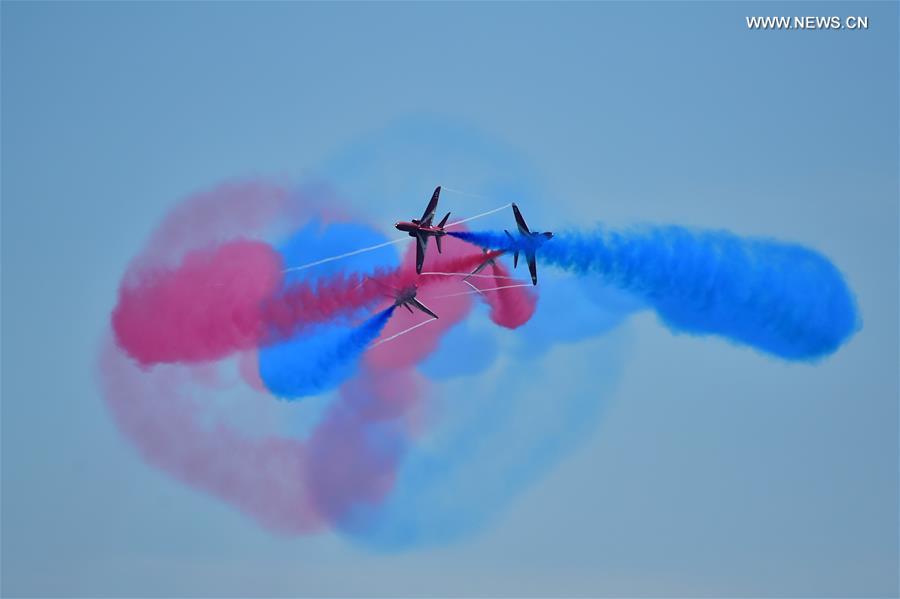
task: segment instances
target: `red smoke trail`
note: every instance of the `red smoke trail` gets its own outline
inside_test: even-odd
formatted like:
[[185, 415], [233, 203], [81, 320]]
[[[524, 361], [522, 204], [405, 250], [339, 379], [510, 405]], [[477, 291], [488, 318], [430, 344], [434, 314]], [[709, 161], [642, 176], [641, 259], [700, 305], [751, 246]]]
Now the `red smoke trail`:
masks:
[[308, 452], [304, 443], [295, 439], [275, 437], [252, 438], [222, 423], [206, 424], [207, 417], [195, 395], [194, 368], [177, 365], [159, 366], [150, 371], [141, 368], [114, 347], [111, 340], [105, 342], [99, 360], [101, 382], [104, 398], [120, 430], [134, 443], [145, 460], [191, 486], [219, 496], [270, 529], [295, 534], [315, 532], [324, 525], [307, 486]]
[[[215, 392], [229, 385], [219, 374], [219, 364], [165, 364], [147, 370], [120, 350], [124, 347], [143, 363], [177, 359], [212, 360], [238, 348], [245, 349], [236, 364], [243, 380], [258, 391], [262, 387], [255, 369], [255, 346], [267, 323], [261, 308], [281, 283], [281, 259], [266, 243], [246, 240], [222, 241], [257, 234], [271, 225], [265, 218], [278, 219], [303, 212], [273, 190], [261, 184], [229, 186], [190, 199], [171, 214], [129, 270], [112, 320], [119, 348], [111, 337], [105, 340], [97, 361], [102, 393], [118, 427], [149, 463], [193, 487], [218, 496], [269, 529], [287, 534], [307, 534], [321, 530], [352, 506], [379, 501], [391, 488], [399, 453], [390, 448], [402, 447], [405, 429], [412, 427], [422, 383], [409, 371], [368, 368], [361, 377], [346, 385], [308, 441], [273, 435], [253, 436], [226, 424], [201, 392]], [[391, 435], [375, 435], [375, 429], [390, 423]], [[401, 285], [406, 275], [390, 274]], [[328, 317], [328, 310], [319, 311], [320, 318]]]
[[122, 285], [119, 295], [119, 301], [112, 315], [112, 324], [118, 343], [141, 364], [206, 361], [222, 358], [234, 351], [255, 348], [265, 331], [260, 308], [263, 301], [274, 293], [281, 281], [281, 257], [265, 243], [252, 241], [235, 241], [215, 248], [190, 251], [175, 270], [145, 268], [140, 275], [131, 275], [131, 284]]
[[215, 418], [212, 423], [198, 391], [197, 377], [208, 378], [207, 366], [163, 365], [149, 371], [134, 364], [107, 339], [98, 358], [102, 393], [119, 429], [135, 444], [144, 460], [187, 484], [219, 497], [271, 530], [292, 535], [316, 533], [340, 518], [353, 506], [378, 503], [391, 488], [402, 450], [415, 425], [414, 415], [422, 383], [407, 370], [368, 369], [342, 388], [339, 400], [335, 402], [307, 441], [272, 435], [257, 437], [242, 432]]
[[[329, 526], [358, 527], [394, 487], [397, 469], [409, 445], [423, 427], [423, 381], [411, 369], [438, 345], [439, 335], [467, 314], [472, 296], [428, 300], [430, 296], [469, 288], [453, 277], [415, 276], [410, 251], [399, 269], [376, 275], [379, 280], [396, 288], [418, 283], [422, 299], [442, 315], [439, 321], [369, 352], [357, 377], [347, 382], [313, 433], [305, 440], [271, 434], [251, 435], [225, 422], [208, 396], [236, 380], [248, 383], [254, 400], [263, 387], [255, 367], [256, 344], [274, 334], [288, 334], [304, 325], [350, 315], [360, 308], [376, 308], [391, 301], [379, 285], [362, 285], [355, 275], [337, 276], [283, 290], [280, 256], [259, 238], [283, 221], [297, 227], [311, 210], [294, 202], [282, 189], [264, 184], [229, 185], [191, 199], [174, 210], [128, 270], [112, 320], [116, 340], [106, 338], [98, 360], [102, 392], [118, 427], [149, 463], [189, 485], [219, 497], [269, 529], [288, 534], [310, 534]], [[469, 272], [485, 258], [480, 251], [467, 252], [466, 245], [452, 241], [440, 256], [430, 247], [427, 269], [446, 272]], [[238, 368], [239, 377], [220, 377], [221, 364], [208, 362], [240, 350], [239, 359], [224, 365]], [[165, 364], [149, 369], [140, 365], [184, 360], [203, 364]], [[404, 326], [405, 310], [384, 336]], [[504, 299], [497, 293], [486, 297], [491, 301]]]
[[130, 264], [127, 276], [140, 273], [146, 268], [156, 269], [164, 265], [173, 266], [190, 251], [220, 244], [224, 240], [239, 238], [248, 239], [262, 236], [276, 221], [293, 229], [312, 214], [312, 203], [291, 197], [291, 193], [283, 186], [261, 181], [225, 183], [210, 190], [191, 195], [172, 209], [153, 233], [140, 254]]
[[[120, 287], [119, 300], [111, 319], [118, 344], [142, 365], [183, 362], [192, 363], [219, 359], [234, 353], [288, 338], [304, 326], [355, 315], [360, 309], [374, 307], [383, 299], [382, 285], [364, 283], [357, 274], [338, 275], [281, 289], [281, 256], [262, 241], [249, 240], [286, 224], [296, 226], [313, 212], [310, 202], [291, 197], [283, 187], [260, 182], [228, 184], [193, 196], [173, 209], [129, 268]], [[483, 258], [482, 253], [439, 255], [433, 246], [427, 257], [429, 268], [452, 272], [472, 270]], [[422, 287], [441, 282], [439, 277], [416, 276], [409, 258], [402, 268], [375, 275], [384, 284], [399, 288], [414, 284]], [[451, 247], [459, 247], [457, 240], [448, 238], [444, 242]]]
[[199, 361], [220, 358], [234, 349], [252, 347], [262, 332], [257, 328], [259, 300], [271, 295], [280, 283], [280, 256], [262, 241], [251, 241], [279, 229], [292, 230], [316, 212], [316, 201], [302, 193], [289, 193], [285, 187], [263, 181], [228, 183], [190, 196], [173, 208], [130, 264], [121, 284], [118, 303], [113, 315], [113, 327], [119, 345], [143, 365], [185, 359]]
[[419, 379], [408, 370], [364, 368], [358, 377], [342, 387], [340, 398], [310, 438], [308, 448], [310, 463], [308, 484], [318, 510], [333, 524], [347, 526], [357, 513], [381, 503], [394, 486], [398, 466], [405, 453], [414, 425], [411, 419], [421, 395]]
[[[321, 513], [331, 522], [341, 527], [359, 530], [368, 525], [374, 511], [370, 509], [379, 505], [393, 488], [398, 468], [410, 443], [421, 433], [423, 419], [421, 381], [412, 369], [436, 349], [441, 336], [470, 312], [472, 296], [437, 298], [447, 292], [469, 289], [459, 278], [415, 274], [415, 247], [410, 245], [398, 269], [380, 278], [380, 282], [399, 288], [412, 284], [418, 285], [417, 297], [440, 315], [436, 321], [368, 351], [364, 357], [362, 373], [342, 386], [341, 393], [342, 408], [333, 410], [311, 438], [309, 449], [312, 458], [310, 474], [311, 492]], [[423, 270], [427, 272], [465, 272], [473, 269], [485, 258], [482, 253], [473, 254], [467, 244], [447, 238], [441, 255], [430, 247]], [[397, 309], [382, 333], [382, 340], [428, 317], [420, 312]], [[380, 284], [365, 285], [384, 301], [391, 301]]]
[[[404, 274], [400, 285], [418, 283], [417, 297], [441, 317], [435, 322], [416, 329], [389, 342], [369, 350], [366, 355], [366, 363], [382, 368], [404, 368], [414, 366], [437, 348], [441, 336], [468, 314], [472, 305], [472, 297], [466, 296], [441, 298], [437, 296], [470, 288], [461, 281], [462, 277], [447, 277], [436, 275], [416, 275], [414, 270], [415, 258], [415, 248], [410, 245], [398, 271]], [[446, 237], [442, 254], [438, 254], [433, 247], [429, 249], [423, 268], [423, 272], [467, 272], [472, 270], [485, 259], [481, 252], [473, 254], [470, 247], [456, 239]], [[382, 332], [381, 339], [385, 339], [428, 318], [425, 314], [418, 311], [411, 313], [399, 308]]]
[[[417, 297], [440, 315], [438, 320], [368, 351], [364, 359], [364, 369], [358, 377], [346, 383], [340, 390], [344, 408], [332, 412], [310, 441], [312, 494], [320, 511], [333, 524], [358, 532], [370, 524], [377, 507], [393, 488], [398, 468], [411, 442], [421, 433], [424, 417], [420, 378], [412, 376], [414, 367], [436, 349], [443, 334], [467, 315], [471, 309], [473, 296], [437, 297], [447, 293], [469, 290], [460, 277], [446, 277], [438, 275], [414, 275], [415, 249], [410, 245], [392, 283], [396, 287], [418, 282]], [[441, 255], [430, 249], [423, 270], [427, 272], [469, 272], [486, 258], [480, 251], [473, 255], [467, 245], [454, 239], [446, 239]], [[502, 302], [498, 292], [487, 292], [486, 300], [497, 307], [491, 310], [511, 324], [525, 313], [528, 318], [535, 307], [529, 290], [522, 298], [510, 294], [510, 302]], [[424, 314], [397, 309], [382, 333], [382, 340], [428, 318]], [[506, 276], [503, 267], [498, 265], [497, 275]]]
[[479, 296], [491, 306], [490, 317], [496, 324], [513, 330], [526, 323], [535, 312], [537, 300], [537, 295], [533, 290], [522, 287], [488, 291], [484, 290], [512, 283], [506, 277], [510, 276], [509, 272], [502, 264], [498, 263], [488, 267], [497, 278], [473, 278], [468, 281], [482, 292]]
[[[441, 282], [438, 277], [417, 277], [410, 264], [373, 276], [381, 285], [366, 281], [356, 274], [330, 276], [317, 281], [300, 283], [279, 292], [282, 279], [280, 256], [265, 243], [250, 241], [234, 241], [209, 249], [192, 250], [175, 268], [145, 266], [141, 272], [131, 274], [120, 290], [119, 302], [113, 313], [113, 328], [120, 346], [141, 364], [197, 362], [219, 359], [239, 351], [289, 338], [304, 326], [353, 315], [361, 308], [373, 307], [385, 298], [384, 285], [399, 288], [415, 283], [422, 287]], [[448, 270], [471, 269], [482, 259], [481, 253], [437, 259], [432, 267]]]

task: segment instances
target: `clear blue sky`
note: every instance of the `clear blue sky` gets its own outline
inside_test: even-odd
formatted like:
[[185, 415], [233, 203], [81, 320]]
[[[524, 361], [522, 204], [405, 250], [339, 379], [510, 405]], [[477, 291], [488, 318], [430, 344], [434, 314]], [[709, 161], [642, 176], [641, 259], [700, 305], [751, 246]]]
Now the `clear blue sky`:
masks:
[[[898, 533], [898, 4], [883, 3], [341, 3], [2, 3], [2, 593], [9, 596], [315, 595], [870, 596], [897, 595]], [[292, 539], [273, 536], [236, 512], [144, 465], [107, 416], [94, 377], [94, 359], [125, 264], [166, 211], [186, 194], [235, 176], [329, 177], [373, 220], [408, 216], [435, 183], [472, 190], [492, 180], [531, 196], [529, 219], [556, 227], [584, 221], [677, 223], [796, 241], [825, 252], [845, 274], [858, 297], [865, 328], [837, 354], [815, 365], [788, 364], [721, 341], [673, 335], [645, 311], [608, 335], [568, 344], [533, 359], [544, 372], [567, 378], [567, 393], [603, 402], [602, 415], [578, 444], [460, 541], [399, 553], [372, 551], [336, 535]], [[748, 31], [745, 15], [868, 15], [869, 31]], [[447, 393], [478, 384], [464, 378], [445, 382]], [[536, 406], [546, 390], [523, 391], [523, 401]], [[495, 207], [470, 198], [460, 211]]]

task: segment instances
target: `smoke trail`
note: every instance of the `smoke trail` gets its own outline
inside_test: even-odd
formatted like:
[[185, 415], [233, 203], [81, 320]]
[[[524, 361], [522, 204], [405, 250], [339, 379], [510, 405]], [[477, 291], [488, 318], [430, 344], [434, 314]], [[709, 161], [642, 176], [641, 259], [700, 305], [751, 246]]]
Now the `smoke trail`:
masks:
[[104, 398], [119, 429], [127, 436], [148, 463], [192, 487], [219, 497], [273, 532], [291, 535], [315, 534], [331, 527], [346, 527], [359, 505], [373, 510], [392, 487], [398, 461], [415, 430], [415, 416], [424, 383], [406, 370], [388, 371], [363, 367], [360, 375], [342, 386], [337, 400], [326, 407], [322, 420], [307, 436], [251, 433], [224, 420], [219, 407], [196, 381], [204, 376], [208, 365], [163, 365], [144, 370], [106, 339], [98, 358], [98, 375]]
[[[342, 530], [360, 545], [377, 550], [396, 551], [456, 542], [478, 531], [509, 506], [517, 495], [537, 481], [586, 440], [595, 429], [620, 375], [627, 338], [621, 331], [573, 345], [568, 341], [555, 345], [554, 369], [535, 354], [515, 361], [499, 360], [489, 376], [470, 377], [462, 373], [442, 381], [438, 398], [440, 417], [430, 421], [424, 442], [411, 445], [400, 462], [392, 490], [375, 509], [356, 512], [353, 520]], [[541, 371], [540, 384], [527, 372]], [[446, 360], [445, 367], [455, 368], [459, 365]]]
[[308, 488], [316, 509], [331, 526], [346, 533], [359, 530], [380, 513], [380, 506], [395, 486], [398, 467], [410, 448], [416, 428], [415, 414], [419, 407], [423, 382], [406, 370], [380, 369], [366, 365], [361, 368], [359, 375], [341, 387], [338, 401], [330, 409], [308, 439]]
[[112, 325], [119, 345], [141, 364], [146, 365], [184, 360], [196, 362], [221, 358], [236, 350], [253, 348], [264, 333], [260, 303], [275, 292], [280, 282], [281, 259], [266, 243], [250, 241], [236, 241], [209, 249], [193, 250], [186, 255], [177, 269], [145, 268], [137, 272], [129, 272], [119, 291], [119, 301], [112, 315]]
[[[392, 269], [377, 271], [371, 277], [384, 285], [365, 284], [366, 275], [341, 273], [319, 279], [290, 284], [280, 289], [282, 262], [280, 256], [265, 243], [252, 241], [233, 241], [216, 247], [189, 252], [177, 267], [146, 268], [128, 274], [120, 290], [119, 301], [111, 318], [119, 345], [141, 364], [198, 362], [223, 358], [236, 351], [282, 342], [293, 337], [309, 325], [325, 323], [337, 319], [349, 320], [362, 310], [374, 308], [385, 300], [383, 285], [400, 288], [417, 281], [420, 288], [442, 281], [443, 277], [418, 277], [409, 269]], [[482, 254], [473, 254], [446, 259], [439, 256], [432, 263], [445, 270], [473, 269], [482, 259]]]
[[530, 320], [535, 313], [537, 301], [537, 296], [532, 290], [525, 288], [511, 288], [500, 290], [491, 290], [516, 281], [498, 260], [490, 266], [490, 272], [497, 278], [473, 278], [469, 280], [470, 284], [481, 292], [480, 297], [491, 307], [490, 318], [494, 323], [509, 329], [516, 329]]
[[154, 268], [175, 263], [187, 253], [215, 245], [223, 240], [236, 238], [251, 239], [276, 226], [291, 229], [316, 210], [317, 200], [302, 193], [292, 194], [282, 185], [262, 180], [228, 182], [187, 197], [173, 208], [151, 235], [140, 254], [128, 265], [131, 274], [147, 267]]
[[[390, 246], [411, 241], [411, 237], [406, 236], [387, 241], [380, 242], [374, 245], [346, 251], [340, 254], [318, 259], [304, 264], [289, 267], [284, 269], [284, 273], [293, 272], [297, 272], [318, 266], [342, 260], [380, 249]], [[446, 228], [454, 227], [479, 218], [490, 215], [505, 209], [511, 205], [506, 204], [497, 208], [468, 217], [464, 219], [446, 224]]]
[[[470, 296], [461, 296], [437, 299], [446, 292], [470, 289], [458, 278], [424, 274], [413, 280], [418, 282], [417, 298], [436, 311], [441, 317], [427, 326], [419, 327], [404, 334], [389, 343], [374, 346], [366, 355], [366, 360], [369, 365], [380, 368], [407, 368], [416, 366], [423, 358], [436, 350], [442, 336], [470, 313], [474, 298]], [[441, 254], [431, 251], [426, 257], [425, 264], [426, 272], [443, 272], [462, 260], [475, 259], [464, 270], [471, 271], [483, 258], [481, 253], [471, 255], [471, 247], [454, 239], [448, 239]], [[381, 340], [387, 339], [421, 322], [423, 315], [417, 311], [411, 313], [405, 310], [399, 310], [382, 333]], [[415, 246], [409, 246], [403, 258], [401, 269], [414, 278]]]
[[[385, 300], [385, 288], [402, 288], [416, 283], [420, 290], [429, 286], [446, 282], [444, 277], [436, 276], [416, 275], [414, 269], [401, 267], [396, 269], [376, 271], [372, 276], [367, 277], [352, 273], [342, 273], [309, 282], [304, 281], [287, 287], [264, 304], [262, 309], [266, 323], [270, 328], [271, 338], [265, 342], [272, 343], [292, 336], [307, 325], [328, 322], [336, 318], [351, 316], [361, 309], [371, 308]], [[459, 255], [448, 258], [446, 249], [444, 255], [430, 256], [425, 261], [436, 270], [452, 271], [472, 269], [484, 259], [482, 254]], [[367, 284], [367, 279], [374, 279], [377, 283]]]
[[378, 268], [394, 268], [398, 263], [397, 249], [385, 244], [386, 238], [384, 234], [369, 226], [355, 222], [326, 222], [318, 217], [312, 217], [304, 226], [296, 229], [288, 236], [276, 245], [286, 267], [306, 264], [325, 254], [333, 255], [350, 253], [353, 249], [363, 245], [370, 246], [383, 246], [377, 249], [347, 257], [338, 263], [332, 262], [321, 264], [318, 268], [299, 270], [287, 267], [282, 287], [304, 281], [310, 281], [342, 272], [355, 272], [361, 274], [372, 274]]
[[320, 514], [306, 482], [309, 465], [307, 447], [301, 440], [273, 435], [249, 435], [221, 421], [205, 396], [199, 393], [193, 375], [198, 367], [178, 365], [160, 365], [151, 370], [139, 367], [108, 340], [104, 341], [98, 360], [99, 378], [105, 401], [118, 427], [131, 441], [146, 461], [192, 487], [220, 497], [270, 530], [290, 534], [312, 534], [328, 525]]
[[598, 274], [608, 282], [644, 298], [671, 329], [694, 334], [717, 334], [787, 359], [804, 360], [815, 359], [832, 353], [860, 327], [854, 297], [840, 272], [825, 256], [803, 246], [764, 239], [745, 239], [724, 231], [694, 231], [669, 225], [618, 232], [600, 229], [590, 233], [562, 233], [549, 240], [491, 232], [453, 234], [479, 246], [506, 251], [537, 249], [539, 260], [579, 274]]
[[536, 250], [549, 240], [543, 236], [536, 236], [510, 235], [505, 232], [480, 231], [480, 232], [461, 231], [459, 232], [448, 232], [449, 235], [483, 248], [495, 250], [499, 253], [532, 250]]
[[[316, 211], [281, 189], [262, 185], [217, 189], [177, 208], [126, 272], [113, 320], [119, 346], [106, 342], [100, 360], [100, 379], [106, 401], [120, 429], [149, 463], [188, 485], [221, 498], [272, 531], [290, 534], [310, 534], [331, 526], [348, 533], [364, 529], [394, 486], [398, 469], [429, 422], [424, 382], [412, 368], [433, 350], [441, 333], [468, 314], [473, 297], [458, 297], [436, 300], [441, 320], [365, 354], [365, 361], [333, 397], [323, 398], [320, 413], [291, 409], [292, 418], [304, 419], [305, 432], [285, 434], [278, 423], [287, 405], [258, 401], [265, 384], [259, 376], [259, 354], [267, 344], [286, 340], [285, 331], [319, 335], [325, 328], [347, 335], [345, 324], [386, 300], [378, 285], [358, 286], [364, 272], [398, 288], [417, 280], [423, 300], [462, 285], [445, 277], [415, 277], [410, 253], [402, 271], [388, 267], [375, 274], [375, 264], [393, 268], [393, 257], [367, 252], [368, 263], [347, 267], [356, 257], [341, 263], [344, 272], [328, 272], [328, 265], [315, 269], [316, 279], [303, 277], [304, 271], [281, 274], [285, 265], [295, 264], [299, 249], [267, 243], [300, 230], [295, 242], [307, 251], [323, 252], [322, 239], [309, 237], [299, 227], [317, 228], [309, 218]], [[447, 238], [443, 256], [430, 249], [426, 263], [435, 270], [469, 272], [485, 258], [480, 252], [465, 255], [466, 245]], [[257, 430], [245, 411], [262, 415], [267, 426]], [[391, 318], [388, 326], [401, 325], [406, 311]], [[211, 362], [237, 351], [236, 359]], [[351, 300], [345, 307], [331, 291]], [[232, 400], [239, 406], [232, 421]]]
[[348, 332], [345, 327], [324, 327], [305, 332], [286, 342], [264, 348], [259, 351], [259, 374], [265, 385], [272, 394], [285, 399], [294, 399], [312, 395], [333, 389], [352, 376], [356, 370], [361, 355], [373, 340], [378, 337], [395, 310], [392, 305]]

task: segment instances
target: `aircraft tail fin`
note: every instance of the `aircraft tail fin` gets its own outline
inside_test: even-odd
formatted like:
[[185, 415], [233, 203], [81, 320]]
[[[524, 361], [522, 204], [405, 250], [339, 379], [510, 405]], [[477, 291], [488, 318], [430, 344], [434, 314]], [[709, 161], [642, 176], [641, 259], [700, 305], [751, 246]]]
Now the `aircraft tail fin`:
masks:
[[530, 234], [530, 231], [517, 205], [513, 202], [512, 207], [513, 211], [518, 230], [522, 234]]
[[449, 212], [448, 212], [439, 223], [438, 226], [439, 228], [443, 228], [446, 224], [448, 220], [451, 213]]
[[435, 242], [438, 253], [442, 253], [442, 248], [441, 241], [442, 237], [438, 235], [434, 237]]
[[526, 251], [526, 257], [527, 263], [533, 285], [537, 285], [537, 279], [536, 260], [534, 250]]
[[[514, 261], [514, 268], [518, 267], [517, 266], [519, 254], [519, 250], [518, 249], [514, 249], [513, 255]], [[512, 245], [513, 243], [514, 245], [514, 239], [512, 235], [510, 234], [508, 230], [504, 230]]]

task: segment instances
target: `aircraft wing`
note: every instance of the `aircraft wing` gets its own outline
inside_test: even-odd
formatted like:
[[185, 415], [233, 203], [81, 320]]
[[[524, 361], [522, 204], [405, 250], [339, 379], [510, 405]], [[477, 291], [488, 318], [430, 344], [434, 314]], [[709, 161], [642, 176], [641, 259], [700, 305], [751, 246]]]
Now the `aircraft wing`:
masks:
[[489, 259], [484, 261], [480, 264], [471, 272], [469, 276], [474, 275], [479, 273], [487, 267], [492, 261], [492, 259]]
[[417, 274], [421, 273], [423, 267], [427, 245], [427, 237], [420, 232], [417, 232], [416, 237], [416, 270]]
[[439, 318], [436, 314], [414, 297], [408, 300], [408, 302], [423, 312], [429, 315], [435, 319]]
[[[483, 261], [468, 275], [463, 279], [464, 281], [471, 276], [479, 273], [486, 268], [489, 264], [495, 264], [495, 260], [493, 256], [488, 257]], [[483, 250], [484, 253], [487, 254], [487, 250]]]
[[419, 223], [425, 226], [431, 226], [438, 204], [441, 186], [436, 187]]
[[524, 234], [529, 234], [530, 232], [520, 211], [517, 205], [513, 202], [512, 206], [517, 226], [520, 232]]
[[537, 285], [537, 278], [536, 263], [535, 254], [532, 250], [532, 252], [527, 252], [526, 256], [528, 267], [530, 272], [533, 285]]

